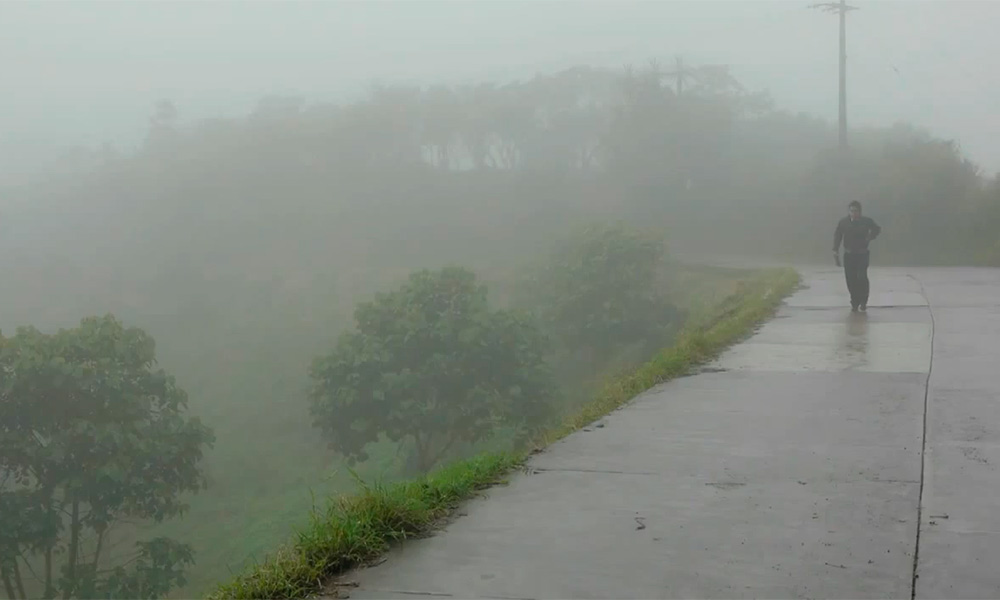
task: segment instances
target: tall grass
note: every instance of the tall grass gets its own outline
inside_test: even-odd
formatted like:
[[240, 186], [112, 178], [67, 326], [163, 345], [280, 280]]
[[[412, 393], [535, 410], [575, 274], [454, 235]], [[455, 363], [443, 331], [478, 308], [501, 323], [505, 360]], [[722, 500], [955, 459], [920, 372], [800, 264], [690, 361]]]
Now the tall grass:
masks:
[[[302, 598], [320, 591], [330, 578], [379, 557], [393, 544], [425, 532], [463, 500], [500, 481], [526, 458], [527, 450], [521, 453], [487, 453], [450, 465], [416, 480], [389, 485], [360, 483], [356, 494], [331, 499], [324, 509], [313, 509], [310, 524], [297, 533], [294, 540], [265, 561], [255, 564], [208, 596], [213, 600], [228, 598]], [[687, 373], [753, 331], [757, 325], [769, 318], [785, 296], [798, 287], [798, 273], [786, 269], [757, 272], [726, 300], [694, 317], [673, 345], [639, 367], [612, 378], [593, 400], [537, 442], [543, 446], [588, 424], [627, 403], [632, 398], [658, 384]]]

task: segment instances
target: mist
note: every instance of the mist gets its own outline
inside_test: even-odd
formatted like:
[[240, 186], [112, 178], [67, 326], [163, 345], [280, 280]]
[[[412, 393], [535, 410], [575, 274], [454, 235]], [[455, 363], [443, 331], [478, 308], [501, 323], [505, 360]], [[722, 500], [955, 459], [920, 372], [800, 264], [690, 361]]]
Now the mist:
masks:
[[[982, 76], [996, 67], [992, 26], [1000, 11], [992, 2], [863, 2], [849, 17], [849, 152], [837, 149], [837, 19], [794, 2], [546, 3], [7, 3], [0, 5], [0, 68], [6, 84], [0, 110], [0, 314], [5, 364], [17, 379], [0, 414], [11, 441], [37, 387], [84, 371], [52, 374], [26, 358], [31, 352], [72, 363], [67, 347], [138, 354], [107, 359], [147, 386], [129, 394], [187, 399], [156, 410], [177, 411], [192, 444], [178, 459], [191, 472], [175, 490], [187, 507], [125, 522], [105, 560], [112, 566], [136, 540], [165, 535], [191, 545], [187, 582], [158, 580], [174, 598], [201, 593], [250, 561], [271, 552], [307, 517], [313, 492], [326, 496], [352, 489], [351, 466], [364, 476], [403, 479], [487, 448], [513, 447], [570, 413], [607, 377], [670, 345], [685, 324], [738, 288], [741, 273], [709, 265], [738, 256], [777, 263], [829, 262], [834, 226], [854, 199], [884, 228], [872, 261], [882, 265], [1000, 265], [1000, 150], [994, 142], [1000, 84]], [[469, 385], [453, 406], [487, 402], [473, 381], [512, 391], [471, 423], [456, 420], [447, 436], [406, 429], [407, 412], [371, 431], [360, 426], [412, 402], [407, 393], [440, 375], [402, 360], [432, 353], [443, 338], [461, 347], [447, 386]], [[374, 354], [401, 380], [364, 379], [369, 404], [353, 404], [343, 387]], [[426, 325], [449, 311], [476, 319]], [[146, 372], [163, 368], [184, 393]], [[81, 398], [56, 385], [51, 397]], [[491, 355], [468, 341], [474, 329]], [[12, 458], [0, 472], [21, 469]], [[80, 320], [110, 313], [115, 320]]]
[[[6, 83], [0, 111], [4, 172], [25, 170], [69, 146], [111, 144], [132, 148], [140, 141], [153, 102], [167, 97], [182, 107], [182, 120], [245, 114], [261, 96], [278, 93], [304, 96], [313, 102], [356, 100], [371, 81], [419, 83], [502, 82], [581, 65], [616, 68], [654, 56], [666, 61], [681, 53], [693, 64], [728, 64], [748, 88], [769, 90], [781, 107], [827, 118], [836, 118], [837, 27], [835, 17], [808, 8], [808, 2], [711, 1], [707, 2], [393, 2], [212, 3], [158, 2], [4, 3], [0, 8], [0, 64]], [[861, 126], [912, 120], [946, 139], [959, 139], [970, 156], [990, 172], [1000, 169], [1000, 156], [989, 135], [999, 124], [989, 107], [1000, 95], [1000, 85], [982, 74], [991, 72], [997, 52], [990, 25], [1000, 16], [1000, 7], [988, 1], [937, 2], [858, 2], [861, 10], [851, 13], [849, 35], [851, 121]]]

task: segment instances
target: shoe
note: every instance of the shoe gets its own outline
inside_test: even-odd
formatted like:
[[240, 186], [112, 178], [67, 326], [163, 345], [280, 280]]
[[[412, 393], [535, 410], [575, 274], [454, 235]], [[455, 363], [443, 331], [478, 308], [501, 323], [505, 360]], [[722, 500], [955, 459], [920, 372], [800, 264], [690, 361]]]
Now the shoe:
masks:
[[867, 306], [865, 305], [861, 305], [859, 308], [860, 311], [862, 312], [866, 312], [867, 308]]
[[851, 307], [851, 311], [854, 312], [858, 312], [859, 308], [857, 305], [852, 305]]

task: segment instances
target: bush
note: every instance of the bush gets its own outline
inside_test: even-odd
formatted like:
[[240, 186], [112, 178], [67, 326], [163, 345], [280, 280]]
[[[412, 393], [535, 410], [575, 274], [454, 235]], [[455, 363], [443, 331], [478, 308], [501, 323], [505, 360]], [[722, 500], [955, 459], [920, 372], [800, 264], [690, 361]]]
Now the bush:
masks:
[[367, 459], [366, 446], [383, 436], [398, 443], [411, 442], [415, 448], [415, 469], [425, 473], [460, 443], [473, 443], [489, 437], [500, 425], [513, 429], [522, 436], [545, 424], [554, 388], [544, 358], [546, 340], [529, 319], [516, 312], [489, 309], [486, 286], [477, 284], [474, 273], [462, 268], [447, 268], [436, 272], [418, 271], [399, 289], [359, 305], [355, 313], [357, 331], [344, 333], [333, 352], [316, 360], [312, 367], [311, 411], [316, 425], [322, 429], [331, 447], [351, 461]]
[[565, 348], [585, 348], [593, 361], [603, 362], [622, 345], [643, 342], [659, 345], [678, 318], [678, 311], [661, 292], [658, 275], [665, 255], [664, 243], [660, 237], [615, 224], [590, 226], [557, 243], [544, 264], [534, 270], [522, 287], [521, 301], [535, 308], [543, 324]]

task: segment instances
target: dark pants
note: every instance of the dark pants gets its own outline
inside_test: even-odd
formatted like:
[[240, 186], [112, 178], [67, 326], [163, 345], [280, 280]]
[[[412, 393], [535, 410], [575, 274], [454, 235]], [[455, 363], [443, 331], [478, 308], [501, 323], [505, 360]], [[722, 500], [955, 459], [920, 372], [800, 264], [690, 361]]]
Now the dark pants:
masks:
[[869, 282], [867, 274], [867, 270], [869, 265], [869, 252], [845, 252], [843, 265], [848, 289], [851, 297], [851, 303], [853, 307], [866, 306], [869, 298]]

